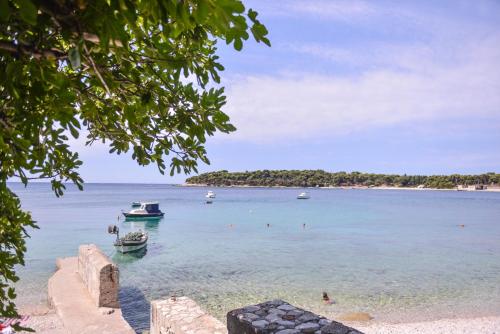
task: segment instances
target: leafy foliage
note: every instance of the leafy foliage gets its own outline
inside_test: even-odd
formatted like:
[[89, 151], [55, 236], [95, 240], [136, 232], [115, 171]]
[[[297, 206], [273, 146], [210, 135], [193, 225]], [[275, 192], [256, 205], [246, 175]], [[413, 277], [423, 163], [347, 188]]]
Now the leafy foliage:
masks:
[[17, 296], [13, 287], [9, 286], [8, 281], [17, 282], [18, 278], [12, 268], [18, 264], [24, 265], [24, 253], [26, 249], [24, 238], [27, 234], [26, 227], [36, 228], [35, 224], [32, 220], [29, 213], [22, 211], [19, 199], [6, 187], [5, 183], [0, 183], [0, 271], [2, 278], [0, 281], [0, 286], [1, 316], [10, 317], [17, 317], [17, 312], [13, 303], [8, 301], [13, 299]]
[[221, 171], [206, 173], [191, 177], [185, 181], [189, 184], [204, 184], [218, 186], [240, 186], [244, 185], [253, 186], [288, 186], [311, 187], [322, 186], [326, 187], [331, 186], [385, 186], [408, 187], [416, 187], [422, 185], [429, 188], [447, 189], [462, 185], [491, 184], [500, 184], [500, 174], [490, 173], [479, 175], [437, 175], [433, 176], [417, 175], [413, 176], [409, 175], [393, 175], [377, 174], [354, 172], [350, 173], [342, 172], [331, 173], [320, 170], [263, 170], [248, 172], [237, 172], [231, 173], [225, 170]]
[[109, 145], [111, 154], [129, 152], [140, 165], [156, 164], [161, 174], [168, 170], [172, 173], [196, 171], [198, 161], [209, 163], [204, 145], [207, 137], [218, 131], [227, 133], [236, 130], [222, 109], [226, 101], [219, 74], [224, 69], [217, 55], [217, 43], [224, 41], [239, 51], [250, 37], [269, 45], [266, 28], [258, 21], [256, 12], [245, 7], [240, 0], [119, 0], [99, 1], [77, 0], [0, 0], [0, 190], [2, 195], [0, 248], [1, 252], [0, 292], [0, 315], [15, 316], [14, 293], [8, 284], [17, 280], [13, 269], [16, 264], [23, 264], [24, 242], [27, 227], [34, 227], [31, 217], [20, 209], [18, 200], [8, 191], [6, 181], [18, 176], [25, 185], [32, 178], [48, 178], [57, 197], [62, 195], [67, 181], [74, 182], [81, 190], [83, 182], [77, 168], [82, 164], [77, 153], [68, 146], [69, 137], [85, 135], [87, 146], [99, 140]]

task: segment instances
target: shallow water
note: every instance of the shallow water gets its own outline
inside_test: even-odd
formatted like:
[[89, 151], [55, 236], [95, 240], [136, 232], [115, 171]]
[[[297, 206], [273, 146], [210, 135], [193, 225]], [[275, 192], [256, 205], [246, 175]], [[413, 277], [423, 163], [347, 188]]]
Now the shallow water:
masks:
[[[74, 256], [81, 243], [95, 243], [119, 265], [122, 290], [120, 295], [125, 316], [137, 329], [148, 328], [148, 300], [176, 295], [189, 295], [215, 316], [223, 319], [226, 312], [234, 308], [268, 299], [280, 298], [331, 317], [348, 312], [368, 312], [381, 321], [410, 321], [459, 316], [491, 315], [500, 313], [500, 193], [439, 191], [310, 189], [311, 200], [296, 200], [299, 189], [216, 188], [217, 197], [212, 205], [204, 204], [204, 195], [209, 189], [159, 185], [87, 184], [82, 193], [71, 186], [62, 198], [56, 199], [47, 184], [32, 184], [26, 190], [21, 184], [10, 184], [22, 200], [24, 208], [31, 211], [41, 228], [33, 233], [28, 243], [27, 266], [20, 269], [21, 280], [18, 285], [20, 303], [33, 303], [46, 299], [46, 282], [54, 270], [56, 257]], [[106, 234], [107, 225], [116, 223], [123, 232], [140, 228], [148, 231], [150, 237], [147, 252], [136, 256], [117, 254], [112, 247], [113, 236]], [[116, 221], [121, 209], [128, 210], [131, 202], [137, 200], [159, 200], [166, 216], [158, 222], [132, 222]], [[335, 300], [337, 304], [325, 306], [321, 302], [321, 294], [324, 290]]]

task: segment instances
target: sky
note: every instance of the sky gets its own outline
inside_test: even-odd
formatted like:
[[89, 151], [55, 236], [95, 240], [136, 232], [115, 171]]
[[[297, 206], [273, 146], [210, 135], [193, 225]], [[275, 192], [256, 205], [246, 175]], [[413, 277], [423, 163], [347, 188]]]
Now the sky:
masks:
[[[327, 171], [355, 171], [381, 173], [436, 174], [500, 172], [500, 1], [430, 1], [244, 0], [246, 7], [259, 11], [259, 18], [268, 27], [272, 48], [249, 40], [240, 53], [219, 42], [219, 54], [226, 69], [222, 74], [222, 83], [226, 88], [228, 102], [224, 109], [238, 130], [230, 135], [219, 134], [209, 139], [206, 146], [211, 165], [200, 164], [200, 172], [219, 170], [240, 171], [262, 169], [323, 169]], [[141, 167], [127, 155], [111, 155], [103, 144], [85, 148], [82, 141], [71, 143], [84, 162], [80, 172], [86, 182], [182, 183], [186, 175], [162, 176], [154, 166]]]

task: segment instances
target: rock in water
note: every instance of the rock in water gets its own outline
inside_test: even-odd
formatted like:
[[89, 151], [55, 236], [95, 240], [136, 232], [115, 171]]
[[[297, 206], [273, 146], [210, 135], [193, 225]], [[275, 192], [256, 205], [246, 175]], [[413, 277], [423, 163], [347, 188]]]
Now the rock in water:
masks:
[[339, 319], [345, 321], [369, 321], [373, 319], [373, 318], [369, 313], [361, 312], [351, 312], [353, 313], [348, 313], [340, 316]]

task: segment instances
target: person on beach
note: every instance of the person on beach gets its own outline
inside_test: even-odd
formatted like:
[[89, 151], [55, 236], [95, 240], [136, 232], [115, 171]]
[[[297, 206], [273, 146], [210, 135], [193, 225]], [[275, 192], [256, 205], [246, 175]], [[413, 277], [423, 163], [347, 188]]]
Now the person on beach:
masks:
[[326, 305], [330, 305], [335, 303], [335, 302], [331, 300], [326, 292], [323, 292], [323, 298], [322, 296], [323, 301]]

